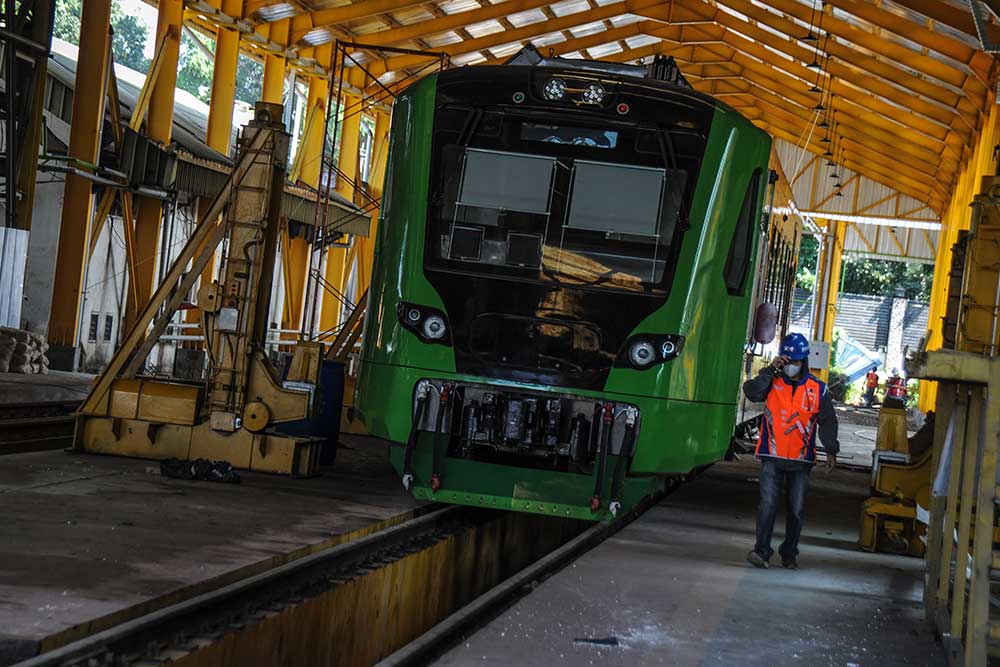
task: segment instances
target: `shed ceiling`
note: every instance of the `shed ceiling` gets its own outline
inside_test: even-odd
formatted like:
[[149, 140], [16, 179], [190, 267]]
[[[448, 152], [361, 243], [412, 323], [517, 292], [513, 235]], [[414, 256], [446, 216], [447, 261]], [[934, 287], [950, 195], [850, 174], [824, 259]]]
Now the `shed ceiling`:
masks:
[[[968, 4], [951, 0], [616, 0], [508, 0], [496, 3], [490, 0], [247, 0], [243, 15], [259, 33], [269, 34], [268, 16], [296, 14], [288, 19], [289, 46], [308, 58], [319, 44], [341, 38], [372, 45], [437, 50], [449, 54], [453, 66], [499, 62], [529, 43], [555, 55], [633, 63], [661, 54], [673, 56], [692, 85], [733, 106], [770, 134], [820, 156], [830, 147], [818, 123], [825, 118], [833, 125], [837, 161], [842, 167], [926, 205], [939, 215], [946, 206], [953, 186], [982, 125], [994, 75], [995, 59], [981, 50]], [[369, 65], [384, 82], [399, 80], [430, 61], [419, 56], [384, 53]], [[987, 32], [990, 39], [1000, 43], [1000, 26], [994, 21]], [[816, 83], [823, 93], [808, 92]], [[808, 67], [819, 60], [821, 71]]]

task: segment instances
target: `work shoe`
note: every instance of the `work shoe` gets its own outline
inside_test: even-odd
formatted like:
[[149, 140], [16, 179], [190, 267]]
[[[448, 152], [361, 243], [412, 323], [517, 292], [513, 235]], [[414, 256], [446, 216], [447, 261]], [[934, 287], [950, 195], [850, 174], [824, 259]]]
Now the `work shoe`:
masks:
[[760, 554], [753, 550], [750, 550], [747, 555], [746, 560], [751, 564], [758, 568], [765, 569], [769, 568], [768, 560], [764, 559]]
[[786, 558], [782, 557], [782, 567], [788, 569], [795, 570], [799, 569], [796, 558], [794, 557], [790, 558]]

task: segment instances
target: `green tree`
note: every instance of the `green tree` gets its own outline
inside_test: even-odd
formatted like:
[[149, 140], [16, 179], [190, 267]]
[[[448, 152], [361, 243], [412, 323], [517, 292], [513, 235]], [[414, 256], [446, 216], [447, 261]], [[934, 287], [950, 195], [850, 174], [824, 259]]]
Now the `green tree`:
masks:
[[241, 53], [238, 60], [235, 99], [254, 105], [260, 98], [263, 80], [263, 64]]
[[[149, 28], [136, 16], [125, 12], [118, 2], [113, 2], [111, 9], [111, 23], [114, 33], [112, 47], [116, 63], [141, 72], [147, 71], [149, 63], [144, 54], [145, 46], [149, 33]], [[56, 10], [54, 22], [54, 36], [70, 43], [78, 45], [82, 13], [82, 0], [56, 0]]]
[[859, 257], [844, 257], [842, 271], [842, 292], [881, 296], [893, 296], [900, 294], [908, 298], [923, 301], [928, 301], [933, 278], [933, 265]]
[[[908, 298], [923, 301], [929, 300], [933, 277], [933, 266], [931, 265], [853, 256], [843, 258], [841, 292], [846, 293], [876, 296], [894, 296], [899, 292]], [[818, 243], [814, 236], [805, 236], [801, 243], [798, 268], [796, 276], [796, 287], [812, 291], [816, 278], [816, 267], [818, 255]]]
[[[177, 87], [190, 93], [207, 104], [210, 99], [214, 63], [203, 51], [188, 32], [184, 29], [181, 36], [178, 61]], [[214, 53], [215, 44], [213, 40], [208, 40], [207, 44], [203, 41], [208, 50]], [[200, 35], [198, 39], [205, 39]]]
[[814, 289], [818, 256], [818, 243], [816, 237], [809, 235], [804, 235], [800, 243], [800, 247], [798, 259], [798, 266], [796, 276], [796, 287], [810, 291]]
[[112, 47], [116, 63], [143, 73], [147, 72], [150, 64], [144, 53], [149, 33], [149, 29], [143, 21], [137, 16], [125, 13], [118, 4], [114, 3], [112, 9], [113, 42]]

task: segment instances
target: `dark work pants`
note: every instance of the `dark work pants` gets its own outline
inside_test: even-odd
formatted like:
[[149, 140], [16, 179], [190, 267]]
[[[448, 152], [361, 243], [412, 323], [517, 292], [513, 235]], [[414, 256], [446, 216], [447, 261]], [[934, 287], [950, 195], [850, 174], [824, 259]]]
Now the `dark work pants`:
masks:
[[875, 400], [875, 392], [876, 388], [867, 388], [864, 396], [864, 400], [867, 407], [871, 407]]
[[762, 456], [760, 476], [760, 502], [757, 515], [755, 551], [767, 561], [773, 554], [771, 542], [775, 518], [783, 494], [786, 502], [786, 518], [785, 539], [778, 549], [783, 559], [791, 559], [798, 555], [798, 545], [803, 523], [804, 507], [811, 465], [798, 461], [790, 461]]

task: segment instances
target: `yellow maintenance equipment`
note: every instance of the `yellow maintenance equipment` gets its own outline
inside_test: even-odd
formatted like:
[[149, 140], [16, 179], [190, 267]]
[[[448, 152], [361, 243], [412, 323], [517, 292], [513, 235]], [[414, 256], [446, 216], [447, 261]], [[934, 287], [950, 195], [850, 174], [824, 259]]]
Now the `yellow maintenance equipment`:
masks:
[[[924, 438], [919, 439], [919, 447], [911, 451], [911, 444], [907, 437], [906, 412], [899, 408], [883, 406], [880, 411], [872, 469], [872, 496], [863, 504], [858, 542], [864, 550], [906, 554], [919, 557], [924, 556], [926, 528], [918, 517], [918, 507], [925, 511], [930, 508], [930, 493], [932, 478], [937, 467], [932, 447], [927, 447]], [[962, 237], [953, 254], [954, 264], [949, 275], [947, 311], [942, 326], [943, 349], [955, 349], [958, 332], [966, 268], [965, 237]]]
[[907, 430], [907, 415], [904, 409], [883, 406], [880, 410], [875, 450], [873, 455], [871, 484], [873, 496], [864, 502], [861, 515], [860, 546], [866, 550], [904, 554], [921, 557], [924, 553], [924, 526], [918, 520], [917, 506], [927, 509], [929, 502], [931, 475], [931, 451], [928, 447], [921, 451], [916, 445], [920, 440], [909, 441]]
[[[238, 468], [306, 476], [318, 471], [321, 440], [280, 434], [274, 426], [310, 418], [323, 354], [322, 345], [304, 342], [297, 346], [287, 379], [281, 383], [265, 351], [270, 293], [280, 228], [279, 215], [284, 184], [289, 138], [281, 122], [281, 104], [257, 103], [254, 119], [244, 128], [231, 178], [202, 216], [189, 241], [142, 312], [79, 411], [74, 446], [76, 450], [159, 459], [226, 459]], [[207, 382], [179, 382], [141, 376], [147, 357], [225, 238], [219, 282], [203, 284], [197, 293], [205, 333], [210, 365]]]

